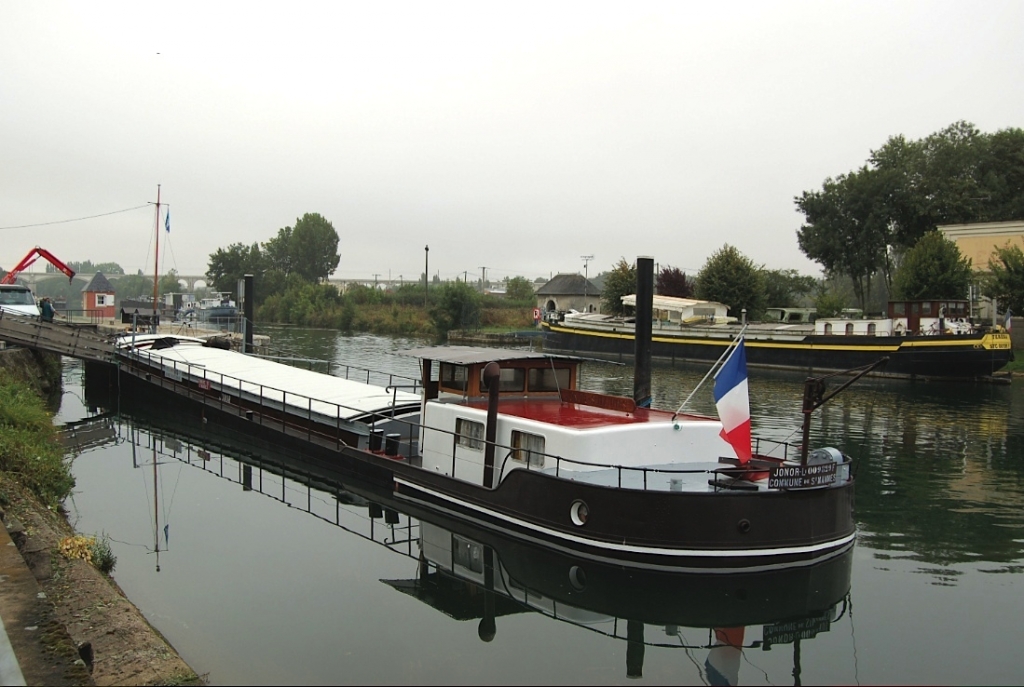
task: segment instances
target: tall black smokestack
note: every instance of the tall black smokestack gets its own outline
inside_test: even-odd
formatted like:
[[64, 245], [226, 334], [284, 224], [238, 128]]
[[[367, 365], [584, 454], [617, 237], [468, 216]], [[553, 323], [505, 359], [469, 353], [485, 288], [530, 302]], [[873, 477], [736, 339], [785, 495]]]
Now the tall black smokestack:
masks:
[[638, 257], [637, 264], [636, 310], [635, 317], [635, 341], [634, 400], [638, 407], [651, 407], [651, 351], [654, 285], [652, 257]]

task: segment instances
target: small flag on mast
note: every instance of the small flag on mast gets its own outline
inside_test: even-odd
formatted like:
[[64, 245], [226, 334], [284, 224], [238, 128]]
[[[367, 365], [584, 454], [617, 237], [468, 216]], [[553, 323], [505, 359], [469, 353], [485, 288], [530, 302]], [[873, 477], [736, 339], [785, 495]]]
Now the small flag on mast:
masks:
[[744, 340], [741, 338], [732, 353], [715, 376], [714, 396], [719, 415], [723, 425], [721, 435], [724, 440], [731, 444], [742, 464], [751, 460], [751, 426]]
[[165, 218], [165, 228], [167, 233], [171, 232], [170, 231], [170, 211], [168, 207], [168, 209]]

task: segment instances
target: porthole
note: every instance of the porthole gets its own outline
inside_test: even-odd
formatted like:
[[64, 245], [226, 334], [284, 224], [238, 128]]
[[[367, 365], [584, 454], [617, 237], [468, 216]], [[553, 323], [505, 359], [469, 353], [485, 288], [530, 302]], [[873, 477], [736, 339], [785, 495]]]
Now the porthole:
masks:
[[740, 534], [747, 534], [751, 528], [751, 524], [749, 520], [745, 519], [741, 519], [737, 525], [737, 529]]
[[572, 503], [570, 510], [570, 516], [573, 523], [578, 526], [582, 526], [586, 524], [589, 514], [589, 508], [582, 500], [577, 500]]
[[586, 586], [586, 573], [580, 566], [574, 565], [569, 569], [569, 580], [572, 587], [575, 591], [583, 591]]

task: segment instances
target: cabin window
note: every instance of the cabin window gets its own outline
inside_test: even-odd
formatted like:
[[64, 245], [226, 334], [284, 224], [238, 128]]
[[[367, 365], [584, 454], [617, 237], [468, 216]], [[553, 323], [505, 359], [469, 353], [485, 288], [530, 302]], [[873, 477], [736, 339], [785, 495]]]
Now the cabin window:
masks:
[[928, 315], [932, 314], [932, 302], [926, 302], [922, 304], [922, 315]]
[[562, 368], [553, 369], [546, 367], [544, 368], [530, 368], [528, 375], [528, 384], [530, 392], [556, 392], [560, 390], [569, 388], [570, 384], [570, 369]]
[[798, 312], [792, 312], [788, 314], [788, 322], [793, 323], [802, 321], [802, 314]]
[[[499, 392], [525, 392], [526, 375], [524, 368], [501, 368], [499, 378]], [[481, 389], [488, 389], [484, 379], [483, 370], [481, 370]]]
[[531, 467], [543, 468], [545, 461], [544, 453], [545, 447], [545, 437], [513, 430], [512, 435], [512, 460], [523, 463]]
[[854, 327], [853, 323], [847, 323], [845, 326], [845, 334], [848, 335], [853, 335], [854, 331]]
[[893, 314], [898, 317], [906, 315], [906, 304], [902, 302], [893, 303]]
[[824, 329], [824, 333], [827, 335], [831, 335], [833, 332], [833, 327], [831, 323], [825, 323]]
[[484, 424], [463, 418], [457, 418], [456, 423], [456, 432], [458, 439], [458, 445], [477, 450], [482, 450], [484, 443]]
[[467, 368], [446, 363], [441, 363], [440, 376], [439, 382], [441, 386], [450, 389], [465, 391], [467, 390], [468, 373]]
[[867, 333], [870, 335], [875, 335], [876, 333], [876, 324], [874, 323], [869, 323], [867, 329]]

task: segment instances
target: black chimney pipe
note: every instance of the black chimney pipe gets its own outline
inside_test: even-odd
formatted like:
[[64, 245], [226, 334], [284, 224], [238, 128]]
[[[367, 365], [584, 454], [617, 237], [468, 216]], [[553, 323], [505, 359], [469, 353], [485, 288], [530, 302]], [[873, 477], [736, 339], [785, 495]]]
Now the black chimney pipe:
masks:
[[638, 407], [650, 408], [652, 402], [651, 393], [651, 343], [652, 337], [654, 281], [652, 257], [637, 257], [637, 275], [635, 324], [634, 379], [634, 401]]

